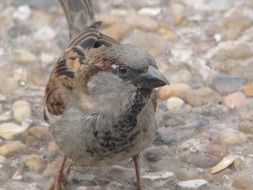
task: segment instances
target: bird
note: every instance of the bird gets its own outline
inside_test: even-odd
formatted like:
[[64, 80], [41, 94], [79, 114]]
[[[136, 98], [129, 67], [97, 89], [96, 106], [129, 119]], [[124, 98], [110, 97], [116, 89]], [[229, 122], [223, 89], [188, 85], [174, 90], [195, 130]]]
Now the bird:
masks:
[[119, 161], [132, 158], [134, 162], [136, 177], [136, 189], [141, 190], [142, 186], [140, 178], [140, 169], [139, 156], [140, 152], [150, 145], [158, 127], [155, 115], [157, 104], [157, 93], [156, 89], [169, 83], [165, 76], [161, 73], [156, 65], [155, 59], [145, 50], [130, 44], [123, 44], [101, 33], [99, 29], [102, 22], [95, 20], [92, 0], [59, 0], [59, 3], [64, 11], [69, 29], [70, 43], [56, 62], [50, 76], [45, 90], [44, 101], [44, 118], [50, 125], [50, 131], [54, 140], [64, 155], [59, 172], [49, 190], [61, 190], [65, 189], [64, 168], [66, 164], [66, 160], [69, 159], [83, 167], [105, 167], [114, 164]]

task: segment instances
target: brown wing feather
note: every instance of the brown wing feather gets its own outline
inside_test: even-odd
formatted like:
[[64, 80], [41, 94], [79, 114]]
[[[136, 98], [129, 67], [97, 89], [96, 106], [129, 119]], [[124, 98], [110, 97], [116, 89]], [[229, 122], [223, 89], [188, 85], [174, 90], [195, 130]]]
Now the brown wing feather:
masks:
[[44, 116], [45, 120], [48, 120], [47, 113], [48, 113], [54, 116], [58, 116], [63, 114], [66, 104], [68, 101], [73, 89], [75, 77], [76, 73], [80, 70], [82, 64], [84, 64], [88, 51], [93, 48], [97, 48], [101, 46], [110, 46], [113, 44], [119, 43], [108, 37], [102, 34], [93, 28], [89, 28], [75, 38], [77, 39], [73, 39], [68, 49], [64, 51], [63, 55], [58, 59], [49, 79], [48, 84], [46, 88], [45, 95], [45, 109]]

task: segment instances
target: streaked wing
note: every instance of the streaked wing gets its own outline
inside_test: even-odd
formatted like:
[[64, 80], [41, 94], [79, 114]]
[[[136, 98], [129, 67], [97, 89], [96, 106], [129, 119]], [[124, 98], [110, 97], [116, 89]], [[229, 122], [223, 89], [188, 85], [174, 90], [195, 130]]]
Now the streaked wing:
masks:
[[110, 46], [114, 44], [118, 44], [118, 42], [114, 40], [109, 37], [102, 34], [94, 28], [91, 27], [87, 28], [80, 34], [74, 39], [71, 42], [68, 49], [65, 50], [62, 56], [58, 59], [49, 79], [45, 94], [45, 98], [44, 100], [45, 102], [44, 117], [47, 122], [51, 116], [59, 116], [63, 114], [66, 105], [72, 93], [75, 78], [76, 74], [79, 70], [82, 64], [84, 64], [87, 54], [92, 48], [97, 48], [103, 46]]

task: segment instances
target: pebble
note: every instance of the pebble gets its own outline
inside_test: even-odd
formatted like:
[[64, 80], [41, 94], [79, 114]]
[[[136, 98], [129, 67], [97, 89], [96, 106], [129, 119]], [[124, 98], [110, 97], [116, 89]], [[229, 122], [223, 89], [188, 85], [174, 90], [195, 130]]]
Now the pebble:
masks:
[[12, 112], [10, 111], [5, 111], [7, 112], [3, 112], [0, 116], [0, 122], [6, 122], [11, 120], [12, 118]]
[[233, 145], [238, 144], [236, 145], [241, 145], [245, 143], [246, 143], [247, 139], [247, 136], [243, 133], [233, 129], [228, 128], [226, 129], [220, 130], [219, 135], [219, 140], [221, 144], [229, 145]]
[[198, 171], [194, 168], [179, 168], [176, 172], [175, 170], [175, 174], [178, 179], [183, 180], [188, 180], [200, 178], [199, 177]]
[[241, 92], [235, 92], [235, 93], [228, 95], [224, 97], [224, 104], [228, 107], [234, 109], [232, 108], [241, 109], [245, 107], [247, 102], [246, 103], [246, 98], [244, 94]]
[[24, 178], [23, 177], [22, 173], [18, 170], [13, 174], [12, 179], [20, 181]]
[[96, 178], [97, 178], [96, 176], [92, 174], [86, 173], [73, 172], [72, 176], [71, 174], [72, 178], [72, 181], [77, 181], [75, 182], [82, 183], [83, 185], [87, 185], [88, 186], [96, 184]]
[[217, 157], [222, 158], [225, 154], [226, 152], [225, 147], [224, 149], [221, 145], [217, 144], [210, 143], [206, 148], [208, 153], [211, 155], [213, 155]]
[[191, 105], [192, 106], [201, 106], [210, 103], [218, 102], [221, 98], [219, 94], [211, 89], [212, 88], [205, 87], [203, 88], [195, 89], [190, 91], [187, 93], [186, 94], [186, 99], [187, 103]]
[[180, 98], [176, 97], [172, 97], [168, 99], [166, 103], [167, 108], [169, 109], [167, 110], [177, 110], [181, 108], [182, 108], [183, 104], [184, 106], [184, 101]]
[[56, 33], [51, 27], [47, 26], [45, 27], [38, 29], [40, 30], [35, 31], [34, 35], [34, 39], [40, 41], [46, 41], [54, 39], [56, 35]]
[[28, 133], [32, 136], [39, 139], [42, 139], [49, 136], [49, 129], [48, 127], [40, 126], [32, 126], [34, 127], [31, 127], [28, 129]]
[[130, 26], [126, 24], [122, 25], [121, 23], [118, 23], [114, 24], [102, 30], [102, 33], [111, 37], [116, 40], [120, 41], [125, 37], [126, 33], [130, 30]]
[[145, 8], [141, 8], [138, 12], [139, 15], [152, 16], [156, 16], [161, 12], [161, 8], [159, 7], [151, 7], [153, 8], [149, 7], [143, 7]]
[[161, 100], [165, 100], [171, 97], [182, 97], [188, 92], [193, 89], [187, 84], [185, 83], [175, 83], [173, 84], [164, 86], [164, 87], [159, 88], [159, 97]]
[[158, 24], [155, 20], [150, 17], [146, 16], [138, 16], [134, 14], [129, 14], [131, 15], [128, 15], [126, 19], [125, 18], [125, 22], [131, 27], [129, 28], [137, 28], [149, 31], [154, 31], [158, 28]]
[[124, 190], [125, 189], [124, 185], [121, 184], [117, 182], [112, 181], [114, 182], [110, 182], [106, 187], [106, 190]]
[[[155, 57], [161, 55], [164, 51], [165, 50], [167, 45], [168, 45], [164, 38], [162, 36], [155, 33], [142, 31], [138, 29], [137, 29], [130, 32], [129, 33], [123, 40], [123, 43], [127, 43], [135, 45], [139, 47], [141, 47], [148, 51], [149, 53]], [[121, 26], [122, 28], [122, 25]]]
[[154, 162], [161, 160], [162, 156], [162, 154], [163, 154], [161, 149], [160, 148], [155, 146], [151, 146], [144, 150], [143, 154], [145, 158], [149, 161]]
[[173, 143], [177, 142], [183, 137], [182, 134], [177, 133], [174, 129], [173, 131], [170, 127], [159, 127], [156, 133], [155, 143], [156, 141], [158, 144], [162, 144], [171, 145]]
[[212, 80], [211, 84], [212, 86], [219, 94], [224, 95], [231, 94], [231, 93], [239, 91], [242, 87], [247, 81], [247, 79], [243, 77], [226, 76], [222, 75], [216, 75]]
[[232, 186], [234, 187], [241, 190], [251, 190], [252, 188], [252, 184], [253, 178], [251, 174], [247, 175], [249, 174], [242, 174], [237, 176], [233, 179]]
[[141, 178], [143, 182], [144, 186], [149, 187], [149, 189], [156, 188], [161, 188], [170, 180], [175, 176], [175, 174], [171, 172], [165, 171], [162, 171], [158, 172], [153, 172], [147, 173], [141, 176]]
[[6, 96], [5, 96], [1, 94], [0, 95], [0, 102], [2, 102], [6, 101]]
[[196, 167], [201, 168], [205, 168], [203, 169], [209, 168], [217, 164], [220, 160], [218, 157], [211, 155], [208, 154], [203, 152], [201, 152], [197, 153], [191, 154], [187, 156], [187, 162]]
[[1, 146], [0, 147], [0, 155], [7, 157], [14, 155], [14, 154], [22, 152], [26, 150], [26, 144], [25, 146], [22, 142], [18, 141], [11, 141]]
[[252, 97], [253, 95], [253, 84], [248, 84], [244, 86], [243, 87], [243, 91], [246, 96]]
[[253, 118], [253, 110], [249, 110], [249, 111], [244, 112], [240, 121], [239, 128], [239, 130], [243, 132], [248, 134], [249, 133], [253, 133], [253, 124], [252, 126]]
[[36, 55], [29, 51], [24, 49], [20, 50], [17, 50], [13, 52], [12, 58], [14, 62], [21, 64], [25, 64], [36, 61], [37, 58]]
[[190, 139], [186, 141], [181, 144], [178, 149], [181, 151], [179, 152], [183, 152], [188, 154], [189, 153], [195, 153], [200, 151], [204, 148], [203, 147], [201, 144], [199, 139]]
[[32, 114], [32, 111], [30, 103], [24, 100], [18, 100], [14, 102], [12, 106], [13, 116], [16, 121], [20, 123], [24, 121], [25, 120], [30, 118]]
[[58, 172], [61, 162], [62, 164], [62, 159], [59, 159], [55, 160], [52, 162], [48, 164], [43, 172], [43, 176], [49, 177], [50, 176], [56, 176], [54, 175]]
[[37, 172], [43, 171], [41, 170], [45, 167], [45, 163], [42, 157], [38, 155], [32, 154], [33, 155], [29, 155], [24, 158], [24, 162], [27, 167], [31, 170]]
[[5, 78], [2, 82], [0, 86], [0, 90], [2, 94], [7, 96], [12, 94], [17, 91], [17, 90], [19, 86], [18, 82], [15, 78], [11, 77], [7, 77], [9, 78]]
[[26, 5], [21, 5], [23, 6], [18, 7], [16, 11], [14, 11], [13, 16], [12, 14], [13, 18], [17, 19], [21, 21], [25, 21], [26, 20], [30, 17], [31, 13], [31, 11], [30, 7]]
[[11, 139], [16, 135], [25, 131], [26, 129], [21, 126], [14, 123], [8, 122], [9, 123], [4, 123], [0, 124], [0, 136], [3, 138], [7, 139]]
[[190, 180], [179, 182], [177, 185], [176, 190], [200, 190], [205, 188], [206, 186], [207, 188], [208, 182], [206, 180], [200, 179], [193, 179], [195, 180]]

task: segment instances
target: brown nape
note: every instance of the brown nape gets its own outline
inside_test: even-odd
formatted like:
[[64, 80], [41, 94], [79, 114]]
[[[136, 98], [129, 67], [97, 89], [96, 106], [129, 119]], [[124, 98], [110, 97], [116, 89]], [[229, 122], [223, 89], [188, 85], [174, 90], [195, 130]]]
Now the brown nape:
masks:
[[108, 51], [108, 47], [103, 47], [99, 48], [91, 50], [83, 65], [82, 64], [79, 71], [77, 74], [78, 85], [80, 85], [85, 88], [87, 87], [88, 82], [92, 76], [96, 75], [98, 72], [105, 71], [111, 71], [112, 67], [110, 66], [114, 65], [118, 65], [121, 64], [118, 59], [111, 54], [110, 55], [110, 51]]

